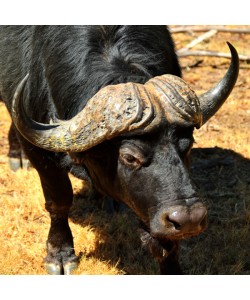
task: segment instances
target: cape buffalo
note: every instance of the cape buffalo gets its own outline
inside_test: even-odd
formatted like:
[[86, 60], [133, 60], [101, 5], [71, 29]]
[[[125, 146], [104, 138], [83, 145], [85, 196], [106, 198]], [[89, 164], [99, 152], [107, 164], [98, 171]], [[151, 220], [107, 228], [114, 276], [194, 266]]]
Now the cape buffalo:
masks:
[[178, 240], [201, 233], [207, 227], [207, 210], [203, 200], [198, 194], [188, 172], [188, 162], [193, 142], [193, 130], [202, 126], [208, 119], [214, 115], [229, 95], [234, 86], [238, 76], [239, 62], [237, 53], [233, 46], [228, 43], [232, 55], [230, 67], [222, 80], [205, 93], [199, 96], [181, 79], [181, 73], [171, 36], [166, 26], [1, 26], [0, 31], [0, 94], [10, 112], [19, 140], [26, 155], [39, 174], [46, 202], [46, 208], [50, 214], [51, 224], [47, 242], [47, 255], [45, 259], [45, 265], [49, 274], [69, 274], [77, 267], [78, 258], [75, 254], [72, 235], [68, 223], [68, 213], [72, 202], [73, 194], [68, 174], [70, 172], [81, 178], [92, 182], [97, 191], [129, 206], [137, 215], [142, 223], [141, 241], [147, 244], [154, 257], [158, 260], [162, 274], [182, 274], [178, 261]]

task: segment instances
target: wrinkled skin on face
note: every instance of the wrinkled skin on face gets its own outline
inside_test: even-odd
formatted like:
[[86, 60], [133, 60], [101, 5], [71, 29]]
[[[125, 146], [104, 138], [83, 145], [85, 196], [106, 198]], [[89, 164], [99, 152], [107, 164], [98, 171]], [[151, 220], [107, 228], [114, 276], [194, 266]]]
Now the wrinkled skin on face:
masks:
[[70, 155], [76, 163], [85, 165], [96, 189], [100, 192], [128, 205], [137, 215], [142, 222], [140, 233], [142, 244], [146, 246], [159, 263], [161, 274], [182, 274], [178, 259], [179, 239], [198, 234], [207, 227], [207, 211], [205, 206], [199, 198], [188, 174], [190, 151], [193, 144], [193, 126], [188, 127], [165, 124], [151, 132], [144, 135], [122, 137], [107, 141], [83, 153], [75, 153]]
[[185, 208], [190, 206], [199, 201], [197, 194], [188, 174], [189, 156], [193, 143], [193, 127], [181, 127], [174, 125], [160, 128], [148, 134], [129, 137], [117, 138], [103, 143], [84, 153], [79, 153], [71, 154], [72, 158], [79, 163], [83, 163], [87, 168], [97, 190], [111, 197], [128, 205], [138, 216], [149, 229], [149, 231], [157, 238], [164, 239], [179, 239], [189, 235], [193, 235], [198, 233], [204, 229], [206, 220], [199, 230], [190, 228], [183, 233], [172, 226], [173, 222], [160, 228], [158, 214], [165, 215], [168, 219], [168, 212], [171, 207]]

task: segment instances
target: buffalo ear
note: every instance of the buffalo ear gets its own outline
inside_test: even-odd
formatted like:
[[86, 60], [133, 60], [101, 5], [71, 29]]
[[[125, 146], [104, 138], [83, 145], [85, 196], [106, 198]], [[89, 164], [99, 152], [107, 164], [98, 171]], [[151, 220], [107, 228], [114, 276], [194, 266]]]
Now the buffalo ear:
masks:
[[203, 120], [202, 125], [206, 123], [219, 109], [223, 104], [230, 94], [235, 85], [238, 77], [239, 69], [239, 59], [238, 54], [235, 48], [227, 41], [231, 54], [231, 62], [229, 68], [227, 72], [220, 82], [215, 86], [205, 93], [199, 96], [200, 105], [202, 113]]

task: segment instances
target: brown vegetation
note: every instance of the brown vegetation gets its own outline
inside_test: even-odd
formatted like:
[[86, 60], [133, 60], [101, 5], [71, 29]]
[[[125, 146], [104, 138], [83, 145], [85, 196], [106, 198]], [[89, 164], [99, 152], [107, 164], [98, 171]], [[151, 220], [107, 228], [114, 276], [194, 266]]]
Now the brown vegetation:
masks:
[[[193, 152], [193, 160], [192, 175], [201, 191], [208, 199], [209, 213], [209, 227], [203, 234], [182, 242], [181, 253], [181, 265], [187, 274], [250, 274], [250, 259], [249, 255], [250, 243], [250, 151], [249, 143], [250, 137], [250, 88], [249, 64], [243, 61], [236, 86], [231, 95], [220, 111], [203, 127], [194, 133], [196, 142]], [[7, 154], [8, 150], [7, 136], [10, 120], [4, 105], [0, 102], [0, 245], [0, 274], [46, 274], [42, 264], [42, 259], [45, 255], [45, 243], [49, 227], [49, 217], [44, 207], [44, 199], [36, 170], [20, 170], [15, 173], [9, 170]], [[111, 216], [97, 206], [94, 200], [90, 201], [86, 185], [71, 176], [74, 187], [75, 197], [71, 213], [70, 224], [73, 232], [76, 252], [82, 259], [76, 274], [158, 274], [158, 267], [147, 251], [141, 247], [136, 229], [138, 221], [132, 212]], [[230, 61], [226, 58], [206, 57], [182, 57], [180, 61], [183, 69], [184, 78], [198, 94], [213, 86], [224, 74]], [[237, 49], [240, 54], [250, 54], [250, 35], [241, 33], [219, 32], [209, 39], [196, 45], [193, 49], [229, 52], [225, 41], [230, 41]], [[176, 49], [180, 49], [200, 34], [199, 32], [173, 33], [176, 44]]]

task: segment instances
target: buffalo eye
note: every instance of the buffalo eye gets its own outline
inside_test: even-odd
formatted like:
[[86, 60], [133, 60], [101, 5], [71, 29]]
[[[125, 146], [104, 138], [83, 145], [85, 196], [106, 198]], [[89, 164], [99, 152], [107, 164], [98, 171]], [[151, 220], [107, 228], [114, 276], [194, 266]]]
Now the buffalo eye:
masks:
[[136, 169], [140, 167], [141, 163], [140, 162], [137, 158], [130, 154], [126, 153], [121, 153], [120, 155], [120, 159], [121, 163], [129, 167], [134, 168]]
[[122, 155], [122, 158], [129, 164], [137, 163], [136, 162], [137, 159], [132, 155], [130, 154], [126, 154], [126, 153]]
[[142, 158], [140, 153], [137, 153], [139, 152], [126, 147], [127, 148], [121, 148], [119, 152], [119, 159], [122, 164], [130, 168], [137, 169], [141, 167], [143, 163], [143, 158]]

